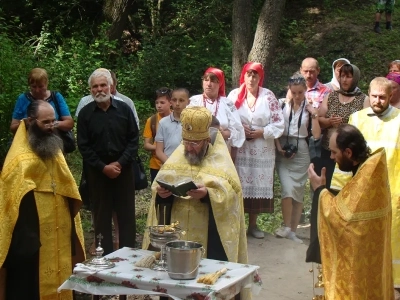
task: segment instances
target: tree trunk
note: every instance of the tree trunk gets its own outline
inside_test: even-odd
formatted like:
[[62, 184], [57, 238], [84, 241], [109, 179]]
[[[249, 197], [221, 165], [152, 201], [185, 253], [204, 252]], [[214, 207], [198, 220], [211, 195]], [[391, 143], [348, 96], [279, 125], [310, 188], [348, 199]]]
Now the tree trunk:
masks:
[[147, 0], [147, 5], [150, 12], [152, 28], [152, 32], [153, 36], [159, 35], [160, 34], [161, 26], [160, 14], [161, 10], [161, 5], [163, 1], [164, 0], [157, 0], [157, 2], [156, 4], [154, 0]]
[[124, 30], [128, 21], [129, 14], [134, 0], [105, 0], [103, 7], [103, 13], [107, 21], [111, 23], [111, 27], [108, 34], [109, 40], [116, 40], [120, 41]]
[[257, 25], [256, 31], [252, 48], [248, 57], [249, 61], [253, 61], [261, 63], [264, 67], [266, 74], [264, 78], [264, 86], [266, 82], [268, 67], [270, 66], [273, 58], [273, 54], [277, 43], [280, 26], [285, 4], [285, 0], [265, 0], [264, 4], [260, 13]]
[[232, 27], [232, 87], [234, 88], [239, 86], [239, 81], [242, 67], [247, 61], [249, 53], [251, 49], [252, 39], [252, 25], [251, 27], [252, 16], [253, 0], [233, 0]]

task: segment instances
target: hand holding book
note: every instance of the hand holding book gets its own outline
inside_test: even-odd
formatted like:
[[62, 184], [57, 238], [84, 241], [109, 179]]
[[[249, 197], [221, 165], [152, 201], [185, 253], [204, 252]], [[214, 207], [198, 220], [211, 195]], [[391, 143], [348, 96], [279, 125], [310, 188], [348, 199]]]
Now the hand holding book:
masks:
[[188, 196], [187, 192], [194, 189], [198, 189], [197, 185], [191, 180], [186, 180], [174, 183], [170, 183], [162, 180], [160, 179], [156, 179], [157, 182], [160, 186], [169, 191], [174, 195], [178, 197], [186, 197]]

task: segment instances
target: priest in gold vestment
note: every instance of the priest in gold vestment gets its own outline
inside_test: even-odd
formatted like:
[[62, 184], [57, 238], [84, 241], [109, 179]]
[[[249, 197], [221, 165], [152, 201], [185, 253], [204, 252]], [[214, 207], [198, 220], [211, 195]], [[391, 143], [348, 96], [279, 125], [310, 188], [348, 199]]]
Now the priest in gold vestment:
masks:
[[0, 178], [0, 265], [3, 271], [2, 276], [6, 272], [5, 287], [0, 285], [0, 291], [7, 300], [27, 299], [32, 300], [72, 299], [72, 291], [57, 292], [57, 288], [71, 275], [75, 262], [84, 261], [83, 234], [79, 214], [81, 201], [76, 184], [61, 152], [62, 140], [52, 132], [57, 123], [52, 106], [43, 100], [35, 100], [28, 108], [27, 127], [24, 121], [21, 122], [5, 161]]
[[[152, 197], [147, 222], [148, 226], [157, 225], [163, 213], [157, 211], [158, 203], [162, 204], [165, 201], [170, 201], [172, 205], [170, 221], [179, 221], [181, 227], [188, 233], [182, 239], [200, 242], [205, 248], [207, 258], [243, 263], [247, 263], [247, 242], [245, 229], [242, 193], [240, 181], [223, 138], [218, 131], [214, 144], [210, 144], [210, 136], [209, 129], [212, 117], [211, 113], [203, 107], [191, 107], [183, 110], [181, 115], [183, 144], [178, 147], [164, 164], [159, 172], [152, 186]], [[198, 189], [191, 190], [187, 193], [188, 197], [175, 197], [167, 190], [159, 186], [156, 181], [158, 179], [173, 183], [187, 178], [192, 179], [196, 184]], [[149, 247], [149, 236], [146, 232], [143, 242], [143, 248]]]
[[313, 164], [309, 169], [310, 183], [315, 191], [314, 200], [319, 201], [318, 216], [318, 235], [320, 244], [325, 296], [326, 300], [343, 299], [375, 299], [390, 300], [394, 299], [394, 295], [391, 257], [391, 202], [385, 151], [382, 147], [371, 154], [362, 135], [356, 127], [343, 123], [330, 138], [329, 146], [331, 151], [331, 156], [343, 171], [352, 171], [354, 175], [339, 193], [335, 196], [325, 188], [325, 167], [319, 178], [313, 169]]
[[[400, 166], [400, 110], [390, 105], [390, 101], [392, 90], [392, 86], [390, 81], [382, 76], [371, 80], [369, 91], [370, 107], [355, 113], [350, 116], [349, 123], [357, 127], [364, 136], [371, 150], [374, 151], [381, 147], [385, 148], [391, 195], [392, 215], [392, 231], [391, 235], [393, 274], [395, 288], [400, 288], [400, 182], [399, 178]], [[337, 166], [333, 176], [331, 188], [339, 190], [346, 184], [351, 177], [351, 174], [341, 171]]]

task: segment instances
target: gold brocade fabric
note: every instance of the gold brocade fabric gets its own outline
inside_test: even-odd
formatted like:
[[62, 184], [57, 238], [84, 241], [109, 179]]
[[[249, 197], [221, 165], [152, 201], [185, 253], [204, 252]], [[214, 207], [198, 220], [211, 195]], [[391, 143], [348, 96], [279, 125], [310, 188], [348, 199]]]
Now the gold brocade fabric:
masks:
[[76, 184], [61, 152], [52, 160], [43, 161], [32, 151], [28, 143], [25, 123], [21, 122], [11, 147], [7, 155], [1, 175], [0, 186], [0, 236], [0, 267], [4, 262], [8, 252], [14, 227], [18, 217], [21, 200], [28, 192], [33, 190], [38, 213], [40, 229], [40, 240], [41, 244], [39, 258], [39, 266], [40, 296], [42, 300], [63, 299], [72, 299], [72, 294], [69, 290], [57, 294], [57, 288], [71, 275], [73, 267], [71, 252], [71, 217], [68, 198], [72, 201], [72, 206], [76, 230], [79, 240], [78, 245], [74, 245], [78, 256], [84, 258], [84, 242], [79, 211], [81, 200]]
[[[207, 188], [218, 231], [221, 238], [224, 249], [230, 262], [247, 263], [247, 242], [245, 228], [242, 192], [239, 178], [224, 141], [220, 133], [218, 133], [215, 143], [210, 145], [203, 162], [198, 166], [190, 165], [184, 157], [184, 146], [180, 145], [169, 158], [156, 176], [168, 182], [177, 182], [181, 178], [192, 178], [194, 182], [204, 184]], [[199, 200], [175, 198], [171, 215], [172, 222], [178, 220], [182, 228], [187, 231], [187, 235], [181, 238], [187, 240], [193, 240], [202, 243], [206, 250], [213, 245], [207, 245], [208, 209], [209, 204], [203, 203]], [[147, 226], [158, 225], [155, 204], [156, 188], [158, 184], [155, 180], [152, 186], [152, 198], [148, 215]], [[143, 248], [147, 249], [150, 243], [148, 231], [146, 231], [143, 241]]]
[[[399, 178], [400, 166], [400, 110], [392, 107], [390, 111], [382, 117], [374, 116], [370, 107], [351, 115], [349, 123], [357, 127], [364, 136], [371, 150], [374, 151], [381, 147], [385, 148], [391, 195], [392, 211], [392, 258], [394, 282], [395, 287], [400, 288], [400, 182]], [[340, 190], [347, 181], [351, 178], [351, 174], [341, 172], [336, 166], [332, 181], [331, 188]]]
[[319, 197], [318, 232], [320, 242], [323, 273], [325, 288], [325, 300], [344, 299], [376, 299], [385, 300], [394, 299], [391, 253], [391, 208], [385, 150], [381, 148], [374, 153], [359, 169], [355, 175], [335, 198], [326, 188], [322, 191]]

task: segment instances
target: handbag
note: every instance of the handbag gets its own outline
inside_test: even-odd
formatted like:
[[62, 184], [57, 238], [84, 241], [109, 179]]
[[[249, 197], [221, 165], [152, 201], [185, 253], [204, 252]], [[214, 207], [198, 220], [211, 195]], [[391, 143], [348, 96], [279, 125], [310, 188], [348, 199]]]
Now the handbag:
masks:
[[312, 135], [309, 139], [309, 143], [308, 144], [309, 148], [310, 160], [311, 160], [314, 158], [320, 158], [321, 156], [322, 138], [322, 134], [319, 139], [315, 140], [313, 136]]
[[72, 130], [66, 131], [58, 130], [58, 134], [63, 141], [63, 152], [66, 153], [70, 153], [76, 150], [75, 139], [74, 134]]
[[[74, 133], [72, 130], [66, 131], [65, 131], [58, 129], [58, 133], [60, 137], [63, 141], [63, 146], [64, 144], [63, 151], [65, 153], [70, 153], [76, 150], [76, 145]], [[59, 117], [61, 116], [61, 112], [60, 109], [59, 104], [54, 91], [51, 91], [51, 98], [55, 105], [56, 110]]]
[[136, 158], [134, 159], [132, 164], [133, 168], [135, 184], [135, 190], [140, 190], [144, 189], [148, 187], [148, 180], [143, 163], [138, 155]]

